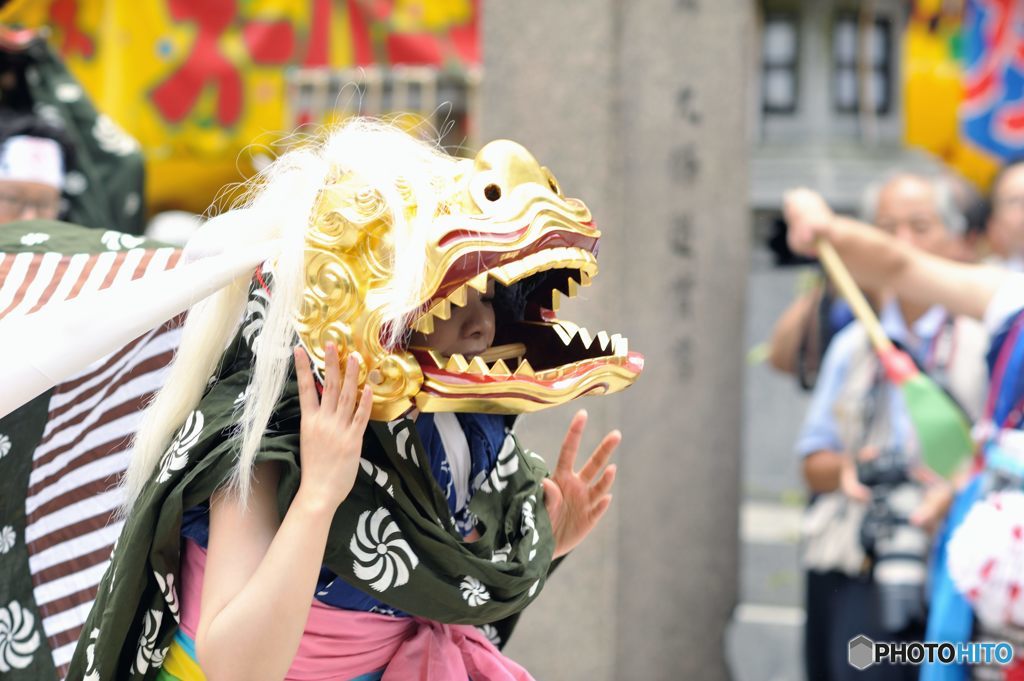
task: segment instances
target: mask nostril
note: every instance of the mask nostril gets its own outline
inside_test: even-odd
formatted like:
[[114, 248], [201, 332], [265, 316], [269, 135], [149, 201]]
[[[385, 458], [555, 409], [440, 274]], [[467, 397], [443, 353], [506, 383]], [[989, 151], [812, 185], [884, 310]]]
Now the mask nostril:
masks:
[[501, 189], [498, 185], [493, 183], [487, 185], [484, 189], [484, 194], [487, 199], [492, 202], [496, 201], [500, 199], [502, 194]]

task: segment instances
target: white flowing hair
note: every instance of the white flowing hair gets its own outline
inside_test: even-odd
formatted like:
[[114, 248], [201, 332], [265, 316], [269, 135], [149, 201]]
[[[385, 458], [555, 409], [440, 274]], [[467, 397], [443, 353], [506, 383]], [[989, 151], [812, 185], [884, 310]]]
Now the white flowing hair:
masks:
[[[443, 188], [448, 187], [456, 171], [456, 159], [391, 125], [370, 119], [354, 118], [330, 132], [322, 143], [306, 145], [283, 154], [260, 174], [243, 205], [211, 220], [185, 250], [218, 252], [249, 243], [280, 239], [283, 247], [272, 267], [271, 293], [235, 438], [238, 458], [229, 486], [244, 503], [250, 495], [252, 468], [271, 417], [283, 391], [292, 361], [291, 350], [296, 341], [294, 322], [305, 286], [304, 255], [306, 234], [324, 185], [345, 176], [379, 191], [391, 223], [391, 282], [368, 295], [367, 307], [383, 309], [382, 341], [387, 348], [397, 347], [407, 334], [408, 322], [422, 307], [427, 244]], [[175, 433], [199, 403], [227, 345], [239, 329], [245, 310], [251, 277], [247, 274], [189, 309], [178, 348], [166, 382], [144, 414], [127, 472], [122, 479], [124, 498], [121, 514], [126, 517], [154, 472]], [[411, 201], [417, 207], [410, 218], [404, 209]]]

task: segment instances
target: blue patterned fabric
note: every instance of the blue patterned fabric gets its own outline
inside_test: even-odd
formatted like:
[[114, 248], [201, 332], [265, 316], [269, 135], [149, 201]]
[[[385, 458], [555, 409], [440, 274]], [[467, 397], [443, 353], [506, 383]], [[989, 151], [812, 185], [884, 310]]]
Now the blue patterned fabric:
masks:
[[[935, 539], [930, 610], [926, 636], [927, 641], [967, 642], [971, 640], [973, 629], [973, 609], [955, 587], [947, 566], [948, 541], [962, 522], [973, 505], [983, 498], [983, 480], [979, 473], [958, 495], [948, 514], [943, 529]], [[1024, 396], [1024, 336], [1018, 336], [1015, 347], [1007, 348], [1009, 354], [1000, 385], [989, 386], [996, 392], [991, 419], [996, 424], [1003, 425], [1013, 408]], [[920, 669], [920, 681], [966, 681], [969, 677], [969, 669], [963, 665], [923, 664]], [[995, 381], [994, 370], [1012, 329], [1024, 314], [1023, 310], [1011, 317], [993, 338], [987, 358], [990, 377]], [[998, 448], [993, 440], [982, 445], [986, 461]]]
[[[971, 606], [955, 587], [947, 567], [947, 555], [948, 541], [964, 519], [970, 509], [980, 496], [981, 479], [976, 475], [969, 485], [959, 493], [949, 511], [943, 528], [936, 537], [933, 552], [929, 614], [925, 637], [926, 641], [947, 642], [967, 642], [971, 640], [973, 625], [973, 611]], [[920, 666], [919, 681], [967, 681], [970, 670], [964, 665], [945, 665], [924, 663]]]
[[[469, 497], [464, 508], [456, 508], [457, 503], [450, 465], [432, 414], [420, 414], [416, 421], [416, 429], [429, 460], [431, 473], [447, 498], [449, 508], [457, 528], [464, 537], [475, 528], [475, 520], [469, 510], [469, 501], [494, 467], [507, 431], [506, 416], [482, 414], [458, 414], [457, 418], [469, 445], [470, 455]], [[317, 600], [333, 607], [398, 616], [409, 616], [352, 586], [324, 566], [318, 578], [315, 596]], [[206, 549], [209, 539], [209, 506], [205, 503], [184, 511], [182, 523], [182, 536], [192, 539]]]
[[[1020, 337], [1016, 346], [1010, 350], [1010, 354], [994, 407], [992, 419], [995, 423], [1000, 424], [1004, 423], [1008, 416], [1010, 411], [1024, 396], [1024, 341], [1024, 337]], [[990, 376], [993, 374], [998, 357], [1014, 326], [1024, 313], [1024, 309], [1010, 318], [1001, 328], [998, 334], [993, 338], [987, 358]]]

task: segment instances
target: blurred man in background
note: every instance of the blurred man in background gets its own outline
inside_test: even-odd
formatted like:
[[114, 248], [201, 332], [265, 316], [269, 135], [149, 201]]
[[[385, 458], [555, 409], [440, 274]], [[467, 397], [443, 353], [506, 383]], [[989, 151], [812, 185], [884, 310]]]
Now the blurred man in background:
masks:
[[[877, 666], [860, 673], [847, 664], [847, 642], [861, 633], [876, 640], [922, 640], [926, 618], [924, 593], [930, 531], [940, 522], [953, 496], [949, 484], [923, 475], [917, 439], [900, 391], [888, 381], [861, 324], [855, 321], [835, 336], [825, 353], [813, 398], [796, 446], [812, 501], [806, 516], [804, 566], [807, 570], [807, 608], [805, 658], [808, 679], [825, 680], [853, 678], [916, 679], [916, 667]], [[925, 372], [951, 392], [974, 420], [981, 414], [986, 386], [986, 334], [979, 323], [950, 315], [940, 306], [918, 305], [882, 294], [881, 316], [886, 334], [906, 349]], [[945, 181], [908, 174], [897, 174], [865, 191], [864, 218], [898, 239], [928, 253], [950, 257], [956, 253], [966, 224]]]
[[19, 116], [0, 121], [0, 222], [36, 219], [58, 219], [63, 209], [62, 193], [69, 159], [72, 155], [72, 149], [60, 131], [29, 116]]
[[986, 225], [986, 239], [989, 253], [984, 260], [987, 264], [1000, 265], [1016, 271], [1024, 271], [1024, 159], [1018, 159], [1005, 165], [997, 175], [992, 185], [990, 213]]

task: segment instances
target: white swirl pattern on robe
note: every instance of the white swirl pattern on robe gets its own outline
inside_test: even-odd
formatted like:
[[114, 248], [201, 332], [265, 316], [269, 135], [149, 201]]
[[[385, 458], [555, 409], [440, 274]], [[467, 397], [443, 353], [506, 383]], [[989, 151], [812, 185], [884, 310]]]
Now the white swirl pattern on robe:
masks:
[[145, 674], [149, 667], [159, 668], [162, 664], [168, 649], [155, 650], [157, 640], [163, 615], [162, 611], [152, 609], [146, 616], [143, 631], [140, 635], [137, 653], [133, 668], [133, 673]]
[[419, 560], [408, 543], [403, 539], [399, 528], [386, 508], [380, 507], [375, 512], [365, 511], [360, 516], [356, 532], [351, 539], [349, 548], [355, 557], [353, 568], [356, 577], [369, 583], [370, 587], [376, 591], [381, 592], [396, 586], [402, 586], [408, 582], [410, 571], [417, 567]]
[[19, 602], [13, 601], [6, 607], [0, 607], [0, 672], [7, 673], [14, 669], [24, 669], [30, 665], [34, 654], [40, 645], [40, 634], [35, 628], [35, 618], [31, 613], [23, 608]]
[[489, 601], [491, 597], [487, 589], [477, 578], [471, 576], [467, 576], [463, 578], [460, 586], [463, 598], [471, 607], [477, 607]]
[[182, 469], [188, 463], [188, 452], [198, 441], [204, 425], [204, 418], [201, 411], [195, 410], [190, 414], [174, 439], [169, 446], [160, 463], [157, 482], [162, 483], [171, 479], [171, 473]]

